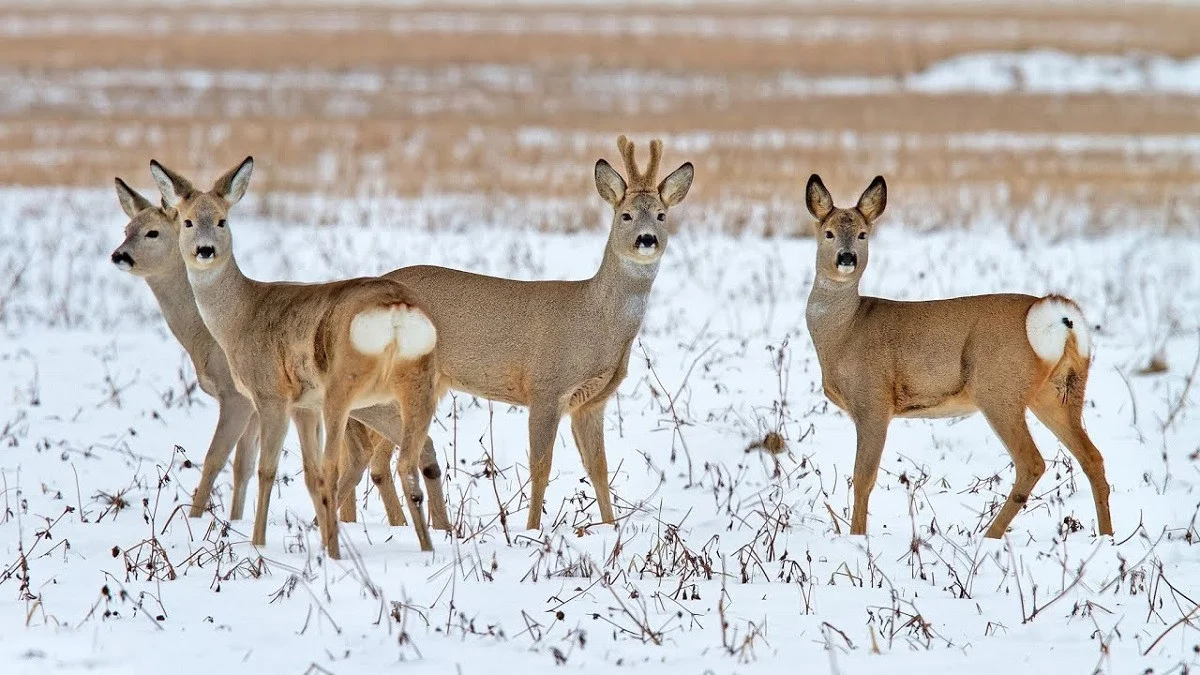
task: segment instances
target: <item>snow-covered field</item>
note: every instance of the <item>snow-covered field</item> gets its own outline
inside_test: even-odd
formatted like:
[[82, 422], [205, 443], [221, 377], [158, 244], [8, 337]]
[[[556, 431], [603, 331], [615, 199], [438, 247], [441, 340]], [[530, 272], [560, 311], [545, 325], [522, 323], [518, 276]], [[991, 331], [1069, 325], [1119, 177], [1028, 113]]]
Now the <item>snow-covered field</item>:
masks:
[[[815, 246], [807, 239], [735, 238], [704, 228], [698, 207], [684, 203], [619, 400], [607, 412], [609, 466], [621, 524], [601, 526], [569, 430], [561, 428], [543, 532], [522, 531], [527, 483], [525, 411], [460, 395], [444, 400], [431, 434], [441, 454], [457, 537], [435, 539], [435, 554], [421, 554], [408, 528], [389, 528], [375, 492], [360, 488], [361, 524], [344, 526], [346, 561], [328, 561], [319, 552], [294, 437], [288, 439], [265, 549], [249, 546], [249, 521], [225, 522], [230, 474], [221, 476], [215, 514], [191, 521], [183, 516], [216, 416], [216, 404], [195, 390], [189, 364], [166, 331], [147, 287], [108, 263], [126, 220], [108, 191], [3, 190], [0, 201], [0, 672], [136, 673], [170, 668], [181, 673], [513, 672], [564, 668], [594, 672], [710, 673], [755, 672], [1183, 672], [1200, 664], [1197, 602], [1200, 598], [1200, 383], [1190, 385], [1200, 347], [1200, 240], [1131, 228], [1099, 239], [1078, 235], [1052, 240], [1033, 226], [1018, 240], [1003, 226], [924, 232], [891, 218], [878, 231], [863, 291], [910, 299], [996, 291], [1069, 292], [1098, 327], [1085, 422], [1107, 461], [1116, 536], [1097, 538], [1090, 491], [1072, 459], [1044, 427], [1032, 426], [1050, 468], [1004, 542], [984, 541], [980, 532], [1012, 484], [1011, 462], [982, 419], [893, 422], [866, 538], [846, 536], [855, 432], [849, 419], [826, 402], [803, 317]], [[581, 278], [599, 263], [605, 233], [557, 234], [518, 227], [537, 205], [500, 224], [455, 215], [458, 201], [431, 199], [311, 204], [308, 223], [275, 223], [249, 199], [233, 225], [242, 268], [259, 278], [329, 279], [427, 262], [525, 278]], [[787, 451], [775, 458], [752, 447], [770, 430], [784, 435]], [[594, 223], [607, 223], [609, 210], [594, 198]], [[861, 185], [831, 186], [843, 201]], [[1139, 374], [1157, 356], [1165, 372]]]

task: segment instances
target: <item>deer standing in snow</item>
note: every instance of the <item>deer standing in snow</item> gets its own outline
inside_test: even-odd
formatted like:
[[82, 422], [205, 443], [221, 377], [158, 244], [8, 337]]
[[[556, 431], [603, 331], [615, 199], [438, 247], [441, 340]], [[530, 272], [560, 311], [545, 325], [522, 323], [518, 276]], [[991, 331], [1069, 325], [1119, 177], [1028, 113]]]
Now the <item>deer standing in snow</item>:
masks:
[[[189, 517], [199, 518], [207, 509], [217, 476], [227, 462], [236, 442], [230, 520], [241, 520], [249, 481], [257, 460], [259, 426], [252, 402], [237, 391], [226, 358], [199, 314], [179, 249], [174, 226], [175, 211], [168, 207], [155, 205], [117, 177], [115, 185], [120, 205], [130, 219], [125, 228], [126, 237], [110, 256], [113, 264], [122, 270], [144, 279], [155, 297], [169, 329], [191, 358], [200, 389], [217, 400], [219, 409], [217, 426], [204, 459], [200, 481], [193, 496]], [[348, 451], [360, 476], [372, 449], [384, 440], [359, 423], [352, 421], [347, 430]], [[305, 456], [319, 447], [320, 416], [311, 411], [296, 409], [293, 415]], [[355, 520], [354, 496], [352, 491], [341, 504], [341, 519], [347, 522]], [[394, 525], [405, 525], [403, 512], [398, 503], [388, 512], [400, 515]], [[306, 483], [314, 479], [305, 473]]]
[[818, 355], [826, 396], [853, 419], [857, 432], [851, 534], [866, 534], [869, 495], [875, 483], [889, 423], [893, 417], [939, 418], [982, 413], [1011, 456], [1017, 475], [1011, 492], [985, 533], [988, 538], [999, 538], [1028, 499], [1046, 465], [1031, 436], [1024, 413], [1028, 409], [1051, 430], [1076, 458], [1091, 485], [1101, 535], [1112, 535], [1109, 495], [1102, 456], [1083, 429], [1082, 411], [1090, 361], [1090, 331], [1078, 306], [1066, 297], [998, 294], [909, 303], [859, 295], [859, 281], [868, 261], [868, 239], [886, 204], [886, 183], [877, 176], [852, 209], [837, 208], [819, 177], [813, 174], [806, 185], [806, 204], [817, 223], [814, 231], [817, 241], [816, 273], [806, 312], [807, 325]]
[[487, 276], [430, 265], [401, 268], [385, 276], [412, 287], [438, 328], [438, 393], [450, 389], [529, 408], [529, 447], [531, 487], [527, 528], [539, 529], [557, 429], [562, 417], [567, 414], [604, 523], [615, 522], [609, 489], [603, 425], [605, 405], [625, 376], [632, 344], [642, 324], [649, 297], [668, 240], [667, 212], [686, 197], [695, 173], [687, 162], [656, 184], [662, 149], [661, 140], [650, 141], [650, 162], [643, 173], [635, 162], [634, 145], [621, 135], [617, 143], [625, 164], [628, 182], [602, 158], [594, 168], [597, 192], [615, 211], [601, 267], [590, 279], [575, 281], [522, 281]]
[[[255, 281], [242, 274], [234, 255], [227, 214], [246, 192], [254, 161], [250, 157], [218, 179], [207, 193], [195, 189], [191, 182], [152, 160], [150, 169], [167, 207], [176, 210], [173, 225], [200, 316], [226, 356], [236, 389], [252, 401], [260, 422], [259, 489], [252, 543], [264, 546], [269, 505], [289, 416], [297, 410], [320, 411], [326, 428], [323, 462], [311, 445], [303, 460], [325, 549], [334, 559], [340, 556], [336, 507], [347, 486], [351, 488], [359, 476], [342, 469], [346, 428], [351, 417], [373, 428], [392, 443], [380, 445], [370, 459], [371, 473], [386, 504], [398, 504], [393, 481], [387, 479], [393, 444], [400, 447], [398, 470], [422, 551], [433, 549], [421, 507], [424, 499], [416, 474], [435, 407], [436, 329], [409, 289], [397, 282], [375, 277], [314, 284]], [[429, 481], [434, 525], [447, 530], [449, 525], [439, 481]]]

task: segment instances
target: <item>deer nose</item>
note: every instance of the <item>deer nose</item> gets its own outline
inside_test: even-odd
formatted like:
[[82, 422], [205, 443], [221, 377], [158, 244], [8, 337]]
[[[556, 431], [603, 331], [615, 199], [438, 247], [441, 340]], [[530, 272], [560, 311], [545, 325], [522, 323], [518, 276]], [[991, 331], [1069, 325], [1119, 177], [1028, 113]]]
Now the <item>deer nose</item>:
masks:
[[852, 271], [857, 265], [857, 254], [852, 251], [844, 251], [839, 251], [836, 257], [836, 264], [838, 268], [848, 267]]
[[211, 246], [199, 246], [196, 250], [196, 258], [203, 260], [211, 260], [215, 255], [215, 249]]
[[654, 248], [658, 246], [658, 238], [652, 234], [640, 234], [635, 241], [635, 247], [639, 249], [646, 248]]
[[113, 264], [124, 269], [132, 268], [134, 262], [131, 256], [127, 253], [122, 251], [112, 253], [111, 260]]

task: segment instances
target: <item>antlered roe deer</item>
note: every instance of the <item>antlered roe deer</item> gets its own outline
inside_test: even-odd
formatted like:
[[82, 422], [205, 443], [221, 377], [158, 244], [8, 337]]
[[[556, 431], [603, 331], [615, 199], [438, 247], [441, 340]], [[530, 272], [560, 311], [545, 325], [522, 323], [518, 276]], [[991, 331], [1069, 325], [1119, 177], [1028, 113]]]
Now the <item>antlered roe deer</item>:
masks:
[[[125, 240], [110, 254], [113, 265], [146, 281], [159, 305], [169, 329], [191, 358], [200, 389], [218, 401], [218, 422], [204, 460], [200, 480], [195, 490], [189, 514], [192, 518], [200, 517], [207, 509], [217, 476], [227, 463], [236, 442], [230, 520], [242, 519], [249, 479], [255, 467], [258, 453], [259, 426], [252, 402], [237, 391], [225, 355], [203, 322], [196, 305], [173, 225], [175, 211], [166, 206], [155, 205], [117, 177], [115, 185], [120, 204], [130, 219], [125, 228]], [[293, 414], [304, 457], [319, 451], [319, 415], [298, 408]], [[381, 438], [357, 422], [352, 422], [347, 434], [349, 452], [357, 467], [365, 466], [365, 459]], [[342, 520], [351, 522], [355, 517], [354, 495], [351, 491], [341, 505]], [[398, 502], [388, 513], [400, 514], [397, 525], [406, 524]], [[305, 473], [306, 484], [313, 479]]]
[[538, 530], [550, 473], [554, 441], [561, 418], [569, 413], [574, 437], [593, 488], [603, 523], [615, 522], [609, 489], [603, 425], [605, 405], [625, 376], [632, 343], [640, 329], [647, 303], [668, 239], [667, 213], [687, 196], [695, 170], [687, 162], [656, 184], [662, 149], [661, 140], [650, 141], [650, 161], [644, 173], [636, 166], [633, 144], [622, 135], [618, 140], [629, 183], [602, 158], [594, 168], [596, 190], [615, 211], [601, 266], [591, 279], [576, 281], [522, 281], [486, 276], [441, 267], [417, 266], [399, 269], [385, 276], [411, 286], [439, 329], [438, 392], [455, 389], [486, 398], [529, 407], [529, 447], [531, 487], [527, 527]]
[[1078, 306], [1066, 297], [996, 294], [917, 302], [903, 302], [859, 295], [859, 282], [868, 261], [868, 239], [886, 204], [886, 182], [878, 175], [851, 209], [837, 208], [819, 177], [813, 174], [807, 183], [806, 204], [817, 223], [814, 231], [817, 241], [816, 274], [805, 314], [818, 357], [826, 396], [853, 419], [857, 430], [851, 534], [866, 534], [869, 495], [875, 483], [889, 423], [893, 417], [939, 418], [982, 413], [1011, 455], [1017, 476], [1012, 490], [985, 533], [988, 538], [1001, 538], [1045, 470], [1045, 463], [1031, 436], [1024, 414], [1027, 408], [1055, 434], [1076, 458], [1091, 485], [1101, 535], [1112, 534], [1108, 487], [1102, 456], [1086, 434], [1081, 417], [1090, 362], [1090, 331]]
[[[351, 416], [376, 430], [401, 449], [398, 468], [422, 551], [433, 549], [421, 507], [424, 498], [415, 474], [435, 409], [436, 329], [409, 289], [397, 282], [375, 277], [314, 284], [255, 281], [242, 274], [234, 255], [227, 214], [246, 192], [254, 161], [249, 157], [217, 180], [208, 192], [197, 191], [188, 180], [152, 160], [151, 169], [166, 205], [177, 211], [173, 223], [199, 313], [226, 357], [237, 389], [254, 403], [261, 429], [259, 490], [252, 543], [264, 546], [269, 504], [289, 415], [299, 408], [321, 412], [325, 426], [324, 460], [318, 465], [315, 457], [304, 456], [306, 476], [314, 476], [312, 496], [325, 549], [335, 558], [340, 556], [336, 505], [358, 476], [342, 469], [346, 428]], [[382, 492], [391, 490], [384, 503], [396, 503], [393, 482], [377, 480], [381, 472], [386, 475], [393, 447], [384, 443], [371, 459], [372, 475]], [[437, 526], [449, 528], [439, 483], [431, 505]]]

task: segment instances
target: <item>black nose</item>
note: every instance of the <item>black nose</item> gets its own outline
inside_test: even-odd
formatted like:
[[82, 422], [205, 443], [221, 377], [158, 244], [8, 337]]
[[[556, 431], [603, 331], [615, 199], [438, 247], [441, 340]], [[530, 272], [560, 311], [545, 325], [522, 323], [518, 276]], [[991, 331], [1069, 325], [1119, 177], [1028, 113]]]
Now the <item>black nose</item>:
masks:
[[656, 236], [651, 234], [640, 234], [635, 241], [635, 246], [638, 248], [653, 248], [658, 246], [658, 240]]
[[133, 259], [125, 252], [114, 252], [111, 256], [111, 260], [113, 264], [119, 264], [123, 262], [132, 267], [134, 263]]
[[211, 246], [201, 246], [196, 248], [196, 256], [200, 259], [212, 259], [215, 255], [215, 249]]
[[857, 265], [857, 254], [852, 251], [839, 251], [836, 258], [836, 264], [839, 268], [843, 266], [856, 267]]

